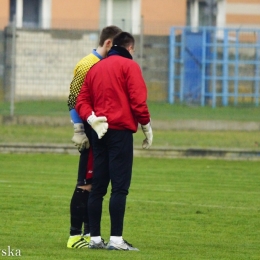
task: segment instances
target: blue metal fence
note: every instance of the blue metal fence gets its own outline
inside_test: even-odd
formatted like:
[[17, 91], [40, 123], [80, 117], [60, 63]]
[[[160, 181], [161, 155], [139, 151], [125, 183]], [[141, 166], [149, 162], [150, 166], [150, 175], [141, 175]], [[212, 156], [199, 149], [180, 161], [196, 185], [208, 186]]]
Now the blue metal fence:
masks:
[[203, 27], [198, 28], [184, 27], [172, 27], [170, 32], [169, 67], [169, 94], [168, 99], [171, 104], [175, 102], [197, 103], [202, 106], [207, 105], [214, 107], [221, 105], [225, 106], [251, 103], [257, 106], [259, 105], [260, 92], [260, 29], [255, 29]]

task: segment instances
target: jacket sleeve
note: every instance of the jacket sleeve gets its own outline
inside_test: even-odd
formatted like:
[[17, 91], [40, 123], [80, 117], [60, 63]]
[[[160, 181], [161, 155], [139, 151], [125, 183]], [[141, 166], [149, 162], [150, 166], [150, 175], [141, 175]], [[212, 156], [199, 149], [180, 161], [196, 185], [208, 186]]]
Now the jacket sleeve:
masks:
[[81, 87], [83, 83], [87, 72], [85, 68], [82, 66], [76, 69], [75, 68], [74, 76], [71, 82], [70, 87], [69, 95], [68, 100], [68, 104], [69, 110], [71, 110], [75, 108], [76, 102], [77, 97], [80, 91]]
[[75, 109], [76, 101], [78, 95], [80, 91], [82, 85], [84, 81], [84, 79], [86, 75], [86, 68], [82, 67], [84, 66], [80, 66], [74, 70], [74, 76], [72, 81], [70, 85], [70, 90], [68, 100], [68, 105], [71, 118], [73, 123], [82, 123], [82, 121]]
[[149, 123], [150, 121], [150, 115], [147, 104], [147, 88], [144, 80], [142, 74], [141, 70], [139, 66], [136, 62], [133, 61], [133, 64], [128, 68], [127, 75], [127, 84], [130, 102], [131, 109], [134, 115], [137, 120], [141, 125], [145, 125]]
[[82, 120], [87, 121], [87, 118], [92, 114], [93, 108], [90, 96], [90, 92], [88, 76], [86, 76], [86, 77], [81, 88], [79, 93], [77, 97], [76, 104], [75, 108], [77, 112]]

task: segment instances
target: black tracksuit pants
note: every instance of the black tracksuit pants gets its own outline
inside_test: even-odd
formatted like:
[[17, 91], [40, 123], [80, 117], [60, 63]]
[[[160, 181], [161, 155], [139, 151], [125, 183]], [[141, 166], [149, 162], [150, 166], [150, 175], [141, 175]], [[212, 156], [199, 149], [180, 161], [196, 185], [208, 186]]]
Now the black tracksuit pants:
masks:
[[103, 198], [106, 194], [109, 183], [111, 180], [111, 192], [109, 206], [111, 229], [110, 236], [122, 236], [123, 232], [123, 226], [126, 202], [126, 199], [131, 181], [133, 158], [133, 134], [131, 131], [123, 130], [116, 130], [108, 129], [107, 133], [100, 139], [98, 139], [97, 135], [92, 129], [92, 142], [94, 162], [92, 190], [89, 196], [88, 206], [90, 231], [91, 236], [101, 236], [100, 230]]

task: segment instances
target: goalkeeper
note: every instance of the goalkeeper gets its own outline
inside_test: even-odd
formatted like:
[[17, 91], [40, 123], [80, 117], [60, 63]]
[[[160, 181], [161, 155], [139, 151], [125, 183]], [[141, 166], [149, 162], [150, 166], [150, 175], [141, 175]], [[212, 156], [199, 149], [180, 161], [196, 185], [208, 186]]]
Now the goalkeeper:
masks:
[[[78, 149], [80, 154], [79, 161], [77, 183], [71, 199], [70, 208], [70, 236], [67, 243], [67, 248], [87, 248], [90, 240], [88, 217], [88, 212], [87, 208], [89, 193], [91, 189], [93, 162], [92, 150], [90, 146], [89, 137], [91, 127], [79, 117], [75, 109], [76, 100], [86, 75], [91, 67], [106, 56], [112, 45], [112, 41], [115, 35], [122, 31], [121, 29], [115, 26], [108, 26], [103, 29], [100, 35], [98, 48], [91, 53], [80, 60], [76, 65], [74, 71], [74, 76], [70, 85], [70, 90], [68, 100], [68, 105], [71, 118], [74, 128], [74, 134], [72, 138], [72, 141]], [[84, 230], [81, 229], [84, 224]]]

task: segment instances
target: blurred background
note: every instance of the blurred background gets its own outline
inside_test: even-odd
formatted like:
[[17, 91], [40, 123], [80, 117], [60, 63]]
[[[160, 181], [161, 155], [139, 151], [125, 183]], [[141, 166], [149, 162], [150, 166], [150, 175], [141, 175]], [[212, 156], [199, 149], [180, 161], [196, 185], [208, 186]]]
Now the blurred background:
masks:
[[[258, 150], [259, 135], [260, 63], [260, 0], [85, 0], [1, 0], [0, 23], [0, 143], [16, 142], [70, 143], [72, 131], [67, 105], [67, 98], [75, 64], [97, 46], [100, 30], [107, 25], [116, 25], [133, 34], [136, 39], [136, 48], [134, 59], [140, 64], [148, 89], [148, 101], [156, 133], [155, 146], [216, 147], [232, 147]], [[137, 135], [136, 142], [142, 137]]]

